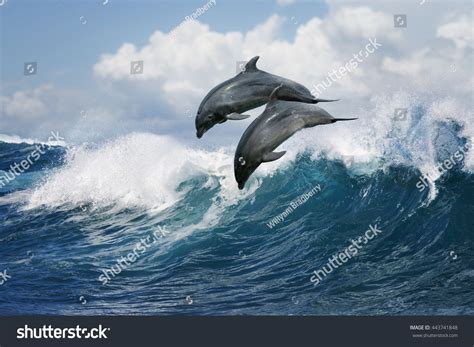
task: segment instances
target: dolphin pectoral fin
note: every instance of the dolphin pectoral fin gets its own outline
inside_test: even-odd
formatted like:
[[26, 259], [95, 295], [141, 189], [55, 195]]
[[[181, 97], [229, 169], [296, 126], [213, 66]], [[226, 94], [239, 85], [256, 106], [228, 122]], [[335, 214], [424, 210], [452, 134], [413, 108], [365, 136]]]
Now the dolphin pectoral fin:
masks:
[[229, 120], [242, 120], [250, 117], [250, 115], [235, 113], [236, 112], [226, 115], [226, 119]]
[[339, 121], [345, 121], [356, 120], [359, 118], [336, 118], [332, 119], [332, 121], [333, 123]]
[[269, 162], [277, 160], [283, 156], [286, 152], [287, 151], [284, 151], [280, 152], [272, 152], [268, 153], [263, 156], [263, 162]]
[[287, 88], [280, 84], [281, 85], [274, 89], [270, 96], [269, 101], [279, 100], [277, 99], [288, 101], [294, 101], [298, 102], [316, 104], [320, 102], [330, 102], [339, 101], [339, 99], [321, 99], [315, 98], [311, 95], [305, 95], [301, 93], [298, 93], [293, 90]]
[[314, 103], [325, 102], [331, 102], [340, 101], [340, 99], [313, 99], [314, 101]]

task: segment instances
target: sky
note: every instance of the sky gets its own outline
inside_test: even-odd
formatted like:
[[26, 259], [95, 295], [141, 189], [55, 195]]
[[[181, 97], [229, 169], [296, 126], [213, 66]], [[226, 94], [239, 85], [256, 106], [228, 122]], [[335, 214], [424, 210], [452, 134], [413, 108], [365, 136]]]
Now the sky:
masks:
[[[225, 1], [77, 0], [0, 0], [1, 39], [0, 88], [0, 134], [39, 139], [49, 138], [51, 131], [59, 131], [69, 143], [95, 142], [133, 132], [147, 132], [169, 135], [193, 144], [216, 146], [239, 136], [252, 119], [221, 125], [210, 130], [202, 140], [195, 139], [194, 117], [200, 102], [212, 87], [236, 74], [236, 61], [245, 61], [259, 54], [258, 68], [298, 81], [311, 89], [326, 79], [331, 71], [347, 64], [358, 56], [357, 66], [345, 75], [334, 79], [329, 87], [320, 90], [322, 98], [341, 98], [340, 102], [327, 106], [333, 114], [342, 117], [364, 117], [364, 111], [375, 97], [388, 97], [401, 91], [417, 98], [452, 98], [472, 111], [473, 97], [473, 1], [435, 1], [431, 0], [381, 1], [287, 0]], [[132, 61], [143, 61], [143, 73], [130, 74]], [[374, 41], [378, 43], [376, 51], [367, 52], [367, 45]], [[25, 73], [25, 63], [36, 63], [32, 67], [33, 74]], [[184, 21], [196, 11], [201, 13], [194, 21]], [[404, 26], [396, 28], [394, 16], [407, 15], [397, 19]], [[249, 113], [257, 115], [261, 112], [260, 108]]]

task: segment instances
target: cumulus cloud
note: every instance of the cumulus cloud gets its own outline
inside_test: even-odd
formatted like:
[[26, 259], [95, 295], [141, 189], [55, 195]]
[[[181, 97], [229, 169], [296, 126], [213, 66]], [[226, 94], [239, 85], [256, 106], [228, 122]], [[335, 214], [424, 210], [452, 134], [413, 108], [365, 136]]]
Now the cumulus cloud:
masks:
[[426, 91], [443, 93], [443, 95], [457, 96], [462, 100], [469, 100], [473, 84], [472, 73], [473, 46], [472, 42], [473, 38], [472, 25], [467, 16], [451, 14], [450, 21], [438, 27], [435, 34], [436, 40], [432, 40], [429, 45], [412, 51], [404, 52], [403, 56], [397, 58], [388, 56], [383, 59], [382, 70], [403, 76], [407, 85], [415, 85], [420, 92]]
[[31, 119], [38, 118], [46, 114], [48, 110], [45, 100], [47, 93], [51, 91], [52, 87], [51, 85], [44, 85], [32, 90], [18, 91], [9, 96], [2, 96], [0, 97], [3, 113], [4, 117], [12, 117], [24, 119]]
[[283, 6], [287, 6], [295, 3], [297, 1], [295, 0], [277, 0], [278, 5]]
[[[315, 17], [299, 25], [292, 40], [282, 39], [279, 33], [285, 30], [286, 18], [278, 15], [273, 15], [247, 32], [231, 32], [221, 33], [213, 31], [208, 26], [197, 21], [190, 21], [174, 30], [173, 34], [156, 31], [151, 35], [147, 44], [140, 48], [131, 43], [125, 43], [114, 53], [103, 55], [94, 67], [94, 73], [101, 80], [131, 83], [133, 87], [145, 93], [142, 88], [146, 80], [148, 89], [153, 89], [163, 103], [179, 115], [194, 113], [205, 94], [215, 85], [233, 76], [236, 61], [246, 60], [256, 55], [262, 56], [257, 66], [264, 70], [291, 78], [305, 85], [310, 89], [327, 78], [329, 72], [347, 64], [353, 57], [363, 50], [369, 39], [374, 38], [383, 46], [358, 64], [357, 69], [339, 79], [332, 82], [330, 88], [321, 93], [320, 97], [345, 99], [345, 105], [362, 103], [376, 93], [386, 91], [390, 93], [392, 87], [425, 90], [433, 88], [445, 88], [435, 80], [442, 77], [445, 83], [456, 85], [451, 91], [465, 92], [469, 82], [469, 66], [464, 60], [466, 52], [460, 54], [458, 50], [469, 46], [468, 41], [473, 38], [467, 31], [467, 17], [458, 17], [443, 25], [430, 35], [439, 39], [413, 50], [406, 45], [413, 34], [393, 27], [393, 14], [383, 8], [372, 6], [349, 6], [338, 3], [331, 6], [328, 15], [324, 18]], [[130, 75], [130, 61], [143, 60], [145, 65], [145, 73], [141, 75]], [[458, 74], [446, 74], [452, 65], [457, 67]], [[444, 47], [450, 43], [446, 39], [456, 43], [455, 47]], [[337, 110], [341, 105], [333, 105]]]
[[[78, 126], [88, 116], [88, 123], [90, 128], [86, 129], [89, 134], [109, 128], [117, 119], [118, 113], [113, 116], [106, 117], [111, 111], [106, 109], [98, 110], [89, 110], [88, 106], [92, 97], [86, 95], [84, 91], [58, 87], [50, 83], [33, 88], [14, 92], [10, 95], [0, 96], [0, 133], [7, 134], [14, 134], [42, 139], [47, 138], [52, 131], [59, 131], [63, 137], [67, 134], [68, 140], [72, 140], [71, 135], [78, 131]], [[102, 129], [99, 125], [103, 125]]]
[[[372, 37], [383, 46], [359, 63], [357, 68], [334, 82], [319, 96], [325, 98], [342, 98], [344, 102], [327, 105], [329, 109], [347, 117], [377, 93], [392, 93], [393, 89], [415, 90], [418, 94], [438, 89], [445, 93], [448, 86], [450, 95], [458, 93], [467, 100], [472, 90], [472, 29], [469, 15], [456, 13], [446, 17], [445, 6], [430, 5], [430, 20], [423, 22], [422, 30], [415, 26], [421, 22], [412, 20], [417, 15], [426, 17], [426, 7], [411, 4], [407, 30], [393, 28], [393, 4], [368, 0], [364, 6], [329, 0], [329, 12], [324, 18], [314, 17], [300, 23], [291, 39], [284, 35], [291, 24], [285, 17], [273, 14], [247, 31], [217, 32], [199, 21], [189, 20], [169, 33], [158, 30], [150, 34], [146, 44], [139, 46], [132, 42], [125, 42], [114, 51], [102, 54], [93, 67], [94, 76], [102, 90], [97, 102], [90, 107], [88, 124], [98, 133], [110, 124], [120, 124], [130, 130], [146, 129], [156, 132], [178, 133], [185, 137], [194, 136], [192, 120], [201, 100], [212, 87], [234, 75], [237, 61], [247, 60], [256, 55], [260, 55], [259, 68], [298, 81], [311, 89], [326, 78], [329, 72], [344, 65], [364, 48]], [[64, 97], [59, 90], [42, 89], [18, 92], [1, 98], [4, 116], [12, 119], [17, 115], [28, 118], [48, 115], [49, 121], [58, 123], [61, 117], [52, 118], [51, 113], [78, 116], [81, 108], [74, 97]], [[214, 136], [227, 136], [229, 131], [241, 132], [247, 121], [242, 121], [231, 127], [222, 127]], [[144, 61], [143, 74], [130, 74], [131, 61]], [[85, 122], [75, 117], [74, 124]], [[279, 5], [289, 4], [288, 0], [282, 0]]]
[[464, 15], [454, 21], [445, 24], [439, 27], [436, 34], [437, 37], [444, 38], [450, 40], [454, 42], [456, 46], [460, 48], [473, 47], [473, 22], [468, 17]]
[[370, 7], [363, 6], [359, 7], [342, 7], [331, 14], [325, 21], [328, 28], [327, 30], [331, 37], [335, 38], [341, 35], [358, 38], [361, 37], [386, 37], [392, 40], [396, 40], [401, 38], [401, 32], [393, 30], [393, 19], [392, 15], [379, 11], [374, 10]]
[[[94, 67], [94, 74], [102, 80], [138, 82], [143, 81], [150, 81], [164, 102], [179, 110], [184, 107], [182, 99], [190, 100], [194, 109], [198, 107], [198, 102], [210, 88], [235, 74], [235, 62], [249, 59], [256, 55], [261, 55], [259, 66], [263, 69], [298, 80], [310, 88], [322, 79], [334, 68], [344, 64], [356, 53], [365, 46], [370, 38], [376, 38], [386, 44], [390, 43], [395, 44], [401, 37], [401, 33], [393, 31], [391, 15], [364, 7], [344, 7], [324, 19], [314, 18], [298, 26], [294, 40], [282, 40], [278, 33], [284, 30], [285, 18], [277, 15], [272, 15], [265, 21], [246, 33], [234, 32], [220, 33], [212, 31], [208, 26], [197, 21], [189, 21], [175, 30], [170, 34], [157, 31], [151, 35], [147, 45], [138, 47], [131, 43], [124, 43], [114, 54], [104, 54]], [[358, 72], [346, 77], [344, 83], [337, 83], [335, 92], [353, 92], [360, 93], [369, 91], [364, 80], [365, 69], [361, 68]], [[144, 60], [144, 73], [139, 75], [130, 74], [130, 62]]]
[[402, 75], [411, 76], [415, 76], [421, 72], [424, 63], [428, 53], [428, 49], [423, 49], [413, 53], [413, 55], [407, 58], [397, 60], [393, 58], [388, 57], [383, 60], [382, 67], [384, 70], [388, 71]]

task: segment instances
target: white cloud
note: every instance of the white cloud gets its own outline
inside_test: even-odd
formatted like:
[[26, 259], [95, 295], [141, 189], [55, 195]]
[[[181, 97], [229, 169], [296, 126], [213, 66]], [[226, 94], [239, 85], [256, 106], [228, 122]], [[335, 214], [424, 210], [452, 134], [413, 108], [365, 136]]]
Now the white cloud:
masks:
[[[407, 6], [409, 29], [397, 29], [393, 27], [393, 14], [399, 11], [393, 3], [369, 1], [363, 6], [347, 5], [347, 1], [328, 1], [329, 11], [325, 18], [314, 17], [305, 22], [300, 22], [292, 39], [282, 38], [289, 26], [295, 26], [280, 15], [272, 15], [249, 31], [216, 32], [198, 21], [188, 21], [174, 30], [172, 34], [156, 31], [150, 35], [148, 42], [142, 46], [125, 42], [114, 52], [102, 55], [92, 69], [100, 87], [106, 87], [91, 106], [77, 100], [76, 93], [64, 96], [64, 91], [43, 89], [17, 92], [0, 98], [3, 105], [3, 118], [47, 118], [48, 126], [63, 125], [68, 128], [71, 124], [100, 133], [120, 125], [126, 130], [147, 130], [161, 132], [188, 132], [182, 136], [193, 135], [193, 117], [201, 100], [212, 87], [234, 75], [236, 61], [246, 60], [256, 55], [261, 56], [258, 66], [262, 69], [300, 82], [310, 89], [325, 79], [330, 71], [345, 64], [367, 44], [369, 38], [376, 38], [382, 47], [365, 59], [356, 70], [333, 83], [320, 97], [325, 98], [341, 98], [343, 102], [327, 104], [328, 110], [337, 112], [347, 117], [377, 93], [392, 93], [393, 89], [413, 90], [417, 93], [432, 92], [437, 89], [452, 95], [470, 96], [472, 88], [472, 29], [469, 15], [459, 13], [446, 17], [445, 7], [431, 2], [430, 7], [411, 4]], [[130, 62], [144, 60], [144, 74], [130, 75]], [[232, 127], [221, 127], [216, 137], [231, 131], [240, 132], [247, 122], [243, 121]], [[80, 109], [93, 109], [87, 121], [78, 119]], [[414, 20], [418, 16], [425, 21]]]
[[385, 58], [382, 64], [382, 68], [390, 72], [396, 73], [402, 75], [410, 76], [414, 76], [418, 75], [421, 71], [426, 61], [428, 49], [423, 49], [414, 53], [409, 58], [397, 60], [390, 57]]
[[283, 6], [287, 6], [295, 3], [297, 1], [295, 0], [277, 0], [278, 5]]
[[[119, 81], [150, 81], [161, 97], [167, 104], [181, 112], [183, 107], [183, 100], [197, 108], [200, 99], [215, 85], [231, 77], [235, 71], [235, 61], [246, 60], [256, 55], [260, 55], [259, 68], [294, 79], [306, 85], [310, 90], [313, 83], [318, 83], [333, 68], [346, 63], [354, 54], [363, 49], [369, 38], [376, 38], [386, 44], [390, 42], [394, 44], [400, 40], [401, 34], [393, 31], [391, 16], [382, 12], [374, 11], [367, 7], [345, 7], [332, 13], [325, 19], [314, 18], [300, 25], [297, 29], [295, 38], [291, 41], [280, 39], [279, 32], [284, 29], [285, 18], [274, 14], [265, 21], [246, 33], [234, 32], [220, 33], [211, 31], [208, 26], [196, 21], [190, 21], [175, 29], [172, 35], [158, 31], [152, 34], [147, 45], [140, 48], [130, 43], [123, 44], [116, 53], [103, 55], [94, 67], [94, 74], [102, 80]], [[335, 87], [334, 96], [338, 91], [347, 92], [347, 87], [357, 88], [356, 92], [367, 94], [369, 90], [364, 81], [365, 69], [361, 69], [339, 83], [339, 90]], [[144, 60], [144, 75], [130, 75], [130, 61]]]
[[447, 23], [439, 27], [436, 34], [437, 37], [444, 38], [450, 40], [454, 42], [456, 46], [460, 48], [473, 47], [473, 34], [474, 36], [473, 22], [468, 17], [463, 15], [456, 20], [452, 22]]
[[1, 113], [6, 115], [4, 116], [26, 119], [32, 119], [40, 117], [46, 114], [48, 110], [45, 100], [45, 96], [52, 89], [52, 85], [44, 85], [32, 90], [18, 91], [10, 96], [0, 96], [1, 104], [3, 112]]
[[450, 21], [442, 25], [432, 27], [436, 31], [433, 38], [426, 46], [413, 50], [394, 52], [399, 58], [388, 57], [384, 58], [382, 64], [382, 70], [402, 76], [407, 87], [416, 86], [420, 93], [425, 92], [435, 93], [439, 92], [443, 95], [456, 96], [461, 100], [469, 100], [473, 84], [472, 75], [472, 50], [473, 30], [468, 17], [464, 15], [449, 14]]
[[362, 6], [364, 7], [343, 7], [335, 11], [326, 22], [329, 31], [335, 39], [340, 34], [351, 37], [363, 37], [367, 38], [372, 37], [386, 37], [395, 40], [401, 38], [401, 32], [393, 30], [393, 16], [389, 14], [380, 11], [376, 11], [369, 7]]
[[[89, 135], [96, 131], [102, 131], [110, 127], [117, 119], [117, 115], [106, 117], [111, 111], [104, 109], [100, 112], [91, 112], [87, 108], [90, 101], [83, 91], [65, 88], [59, 88], [51, 84], [44, 84], [34, 88], [14, 92], [10, 95], [0, 96], [1, 109], [0, 114], [1, 133], [10, 133], [42, 139], [47, 138], [52, 131], [58, 131], [63, 135], [67, 134], [69, 142], [70, 136], [77, 132], [77, 125], [81, 125], [81, 121], [86, 118], [86, 112], [89, 117], [88, 121], [90, 128], [86, 129]], [[103, 125], [102, 129], [97, 125]]]
[[[325, 105], [331, 113], [347, 116], [355, 116], [377, 95], [392, 95], [395, 90], [404, 90], [417, 95], [429, 94], [445, 95], [448, 86], [450, 96], [459, 96], [458, 100], [468, 100], [472, 89], [472, 67], [469, 63], [473, 51], [466, 50], [473, 35], [466, 30], [466, 18], [460, 15], [450, 17], [450, 22], [438, 27], [446, 18], [446, 13], [435, 8], [433, 20], [420, 27], [420, 22], [415, 20], [417, 13], [424, 18], [427, 10], [411, 6], [408, 22], [411, 30], [394, 28], [393, 15], [397, 9], [387, 8], [377, 3], [361, 6], [330, 2], [328, 15], [323, 18], [315, 17], [299, 24], [293, 39], [283, 39], [281, 33], [291, 24], [283, 16], [273, 15], [247, 32], [231, 32], [221, 33], [213, 31], [206, 25], [196, 21], [186, 23], [175, 30], [172, 35], [158, 31], [151, 35], [148, 43], [143, 48], [124, 43], [114, 54], [103, 55], [94, 67], [95, 75], [101, 80], [115, 83], [116, 85], [129, 84], [129, 89], [141, 94], [149, 90], [175, 112], [176, 118], [161, 117], [161, 128], [166, 123], [171, 128], [185, 129], [193, 137], [193, 127], [187, 114], [194, 114], [201, 100], [212, 87], [234, 75], [236, 61], [245, 60], [260, 54], [259, 68], [300, 82], [310, 89], [327, 78], [329, 72], [346, 64], [355, 54], [364, 49], [370, 38], [375, 39], [383, 46], [362, 61], [355, 70], [336, 81], [319, 95], [323, 98], [340, 98], [344, 101]], [[249, 122], [243, 121], [231, 127], [222, 127], [208, 140], [225, 139], [241, 132]], [[129, 75], [130, 62], [134, 60], [145, 60], [145, 73], [141, 75]], [[178, 118], [185, 122], [176, 124]]]

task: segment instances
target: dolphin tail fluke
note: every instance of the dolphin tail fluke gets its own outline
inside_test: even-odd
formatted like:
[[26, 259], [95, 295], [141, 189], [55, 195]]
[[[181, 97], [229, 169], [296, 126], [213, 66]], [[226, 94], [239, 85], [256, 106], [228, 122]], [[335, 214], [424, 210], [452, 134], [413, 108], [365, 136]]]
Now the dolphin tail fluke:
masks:
[[332, 119], [332, 121], [333, 123], [339, 121], [345, 121], [356, 120], [359, 118], [336, 118]]
[[340, 101], [340, 99], [319, 99], [315, 98], [317, 99], [313, 99], [313, 103], [326, 102], [331, 102]]

